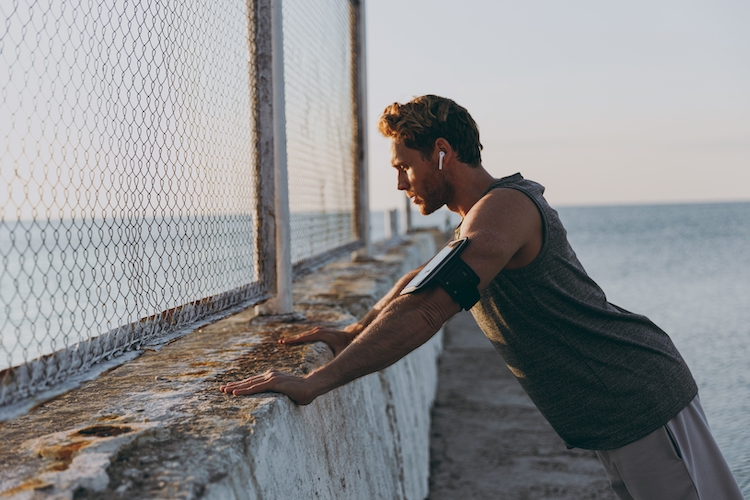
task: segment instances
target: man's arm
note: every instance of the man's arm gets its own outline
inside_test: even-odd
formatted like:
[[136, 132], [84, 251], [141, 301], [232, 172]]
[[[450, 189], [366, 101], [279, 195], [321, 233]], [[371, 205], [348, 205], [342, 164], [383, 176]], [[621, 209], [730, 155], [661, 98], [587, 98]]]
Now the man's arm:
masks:
[[284, 393], [299, 404], [308, 404], [318, 396], [360, 377], [388, 367], [424, 343], [436, 333], [444, 322], [461, 309], [442, 288], [433, 287], [418, 294], [394, 297], [371, 324], [336, 357], [329, 363], [305, 376], [300, 377], [272, 370], [239, 382], [228, 384], [219, 388], [224, 392], [241, 395], [270, 391]]
[[[271, 391], [284, 393], [299, 404], [308, 404], [318, 396], [357, 378], [389, 366], [428, 340], [444, 322], [460, 310], [460, 306], [441, 287], [433, 286], [414, 294], [399, 296], [394, 292], [387, 304], [357, 338], [329, 363], [305, 376], [300, 377], [272, 370], [245, 380], [219, 387], [224, 392], [241, 395]], [[539, 252], [543, 242], [541, 217], [535, 204], [521, 192], [509, 189], [498, 189], [478, 201], [463, 220], [461, 235], [469, 238], [469, 243], [460, 256], [480, 277], [480, 290], [486, 287], [502, 269], [522, 267], [532, 262]]]
[[362, 319], [340, 330], [319, 326], [295, 336], [279, 339], [279, 344], [293, 345], [307, 342], [320, 341], [325, 342], [336, 356], [341, 352], [368, 326], [372, 323], [394, 298], [398, 296], [401, 291], [406, 285], [424, 266], [423, 265], [400, 278], [390, 291], [375, 304]]
[[399, 279], [387, 294], [383, 296], [363, 318], [359, 321], [356, 324], [360, 327], [359, 332], [361, 332], [374, 321], [385, 308], [397, 297], [398, 297], [401, 291], [422, 269], [425, 266], [423, 265], [411, 271]]

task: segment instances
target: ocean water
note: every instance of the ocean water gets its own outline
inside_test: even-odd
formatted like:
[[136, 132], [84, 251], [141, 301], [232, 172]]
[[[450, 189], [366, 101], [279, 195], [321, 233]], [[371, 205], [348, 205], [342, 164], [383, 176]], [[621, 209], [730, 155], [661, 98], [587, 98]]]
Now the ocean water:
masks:
[[[146, 317], [207, 297], [212, 297], [258, 282], [256, 224], [253, 215], [230, 215], [70, 219], [0, 222], [0, 370], [56, 351]], [[292, 236], [291, 261], [297, 262], [353, 241], [351, 212], [313, 213], [292, 213], [290, 224]]]
[[256, 252], [251, 237], [254, 231], [254, 220], [249, 216], [219, 217], [185, 217], [167, 218], [93, 219], [5, 222], [0, 225], [0, 359], [0, 369], [14, 366], [89, 339], [118, 327], [190, 302], [219, 294], [259, 280], [254, 265]]
[[[437, 228], [447, 231], [452, 231], [459, 223], [461, 219], [457, 214], [451, 212], [444, 207], [435, 212], [427, 216], [421, 215], [415, 207], [411, 209], [412, 226], [416, 228]], [[385, 233], [385, 225], [388, 223], [386, 213], [382, 211], [370, 211], [370, 241], [375, 242], [383, 240]], [[399, 209], [397, 220], [399, 234], [403, 234], [405, 230], [405, 218], [403, 210]]]

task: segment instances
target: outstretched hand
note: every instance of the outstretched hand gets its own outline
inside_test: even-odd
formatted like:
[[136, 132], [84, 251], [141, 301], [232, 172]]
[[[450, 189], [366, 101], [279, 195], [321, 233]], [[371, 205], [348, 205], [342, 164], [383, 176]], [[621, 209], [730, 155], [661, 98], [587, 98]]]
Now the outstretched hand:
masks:
[[277, 340], [280, 344], [293, 345], [307, 342], [320, 341], [326, 343], [336, 357], [342, 350], [346, 348], [353, 339], [356, 334], [348, 328], [343, 330], [337, 330], [329, 328], [317, 326], [310, 330], [294, 336]]
[[306, 405], [312, 402], [316, 396], [310, 388], [306, 378], [293, 375], [275, 370], [269, 370], [264, 373], [250, 377], [242, 381], [229, 383], [220, 387], [220, 391], [229, 394], [236, 395], [248, 395], [265, 392], [276, 392], [285, 394], [298, 404], [302, 405]]
[[[318, 394], [310, 387], [310, 381], [306, 378], [273, 370], [269, 370], [264, 373], [250, 377], [244, 380], [220, 386], [219, 391], [237, 396], [242, 395], [250, 395], [265, 392], [272, 392], [283, 393], [298, 404], [305, 405], [313, 401]], [[345, 349], [357, 334], [357, 324], [346, 327], [343, 331], [319, 326], [298, 335], [277, 340], [280, 344], [291, 345], [317, 341], [321, 341], [327, 344], [335, 356]]]

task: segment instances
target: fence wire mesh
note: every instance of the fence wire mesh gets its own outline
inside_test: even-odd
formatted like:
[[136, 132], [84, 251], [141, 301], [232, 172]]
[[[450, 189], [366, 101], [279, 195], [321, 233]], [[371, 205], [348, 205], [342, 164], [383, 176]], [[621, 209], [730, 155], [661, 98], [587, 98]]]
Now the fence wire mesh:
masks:
[[310, 0], [303, 2], [285, 2], [283, 12], [286, 118], [292, 260], [297, 268], [351, 248], [358, 243], [355, 224], [355, 180], [357, 147], [355, 34], [356, 26], [355, 8], [349, 0]]
[[[265, 292], [258, 268], [258, 241], [253, 12], [251, 0], [216, 0], [136, 2], [126, 1], [3, 0], [0, 4], [0, 135], [3, 139], [0, 167], [0, 251], [0, 407], [84, 369], [95, 362], [174, 331], [218, 311], [260, 299]], [[303, 61], [290, 50], [294, 64]]]

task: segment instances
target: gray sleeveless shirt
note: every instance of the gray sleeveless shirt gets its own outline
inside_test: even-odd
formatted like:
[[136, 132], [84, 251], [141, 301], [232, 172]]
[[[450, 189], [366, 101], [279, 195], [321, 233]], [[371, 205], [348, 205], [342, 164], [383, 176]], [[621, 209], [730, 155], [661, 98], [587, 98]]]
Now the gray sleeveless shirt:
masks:
[[608, 302], [604, 293], [586, 273], [567, 240], [567, 234], [557, 215], [542, 196], [545, 188], [516, 174], [496, 181], [489, 189], [510, 188], [523, 192], [535, 203], [542, 217], [544, 242], [540, 253], [532, 263], [520, 269], [501, 271], [481, 294], [481, 300], [470, 310], [477, 322], [541, 412], [568, 446], [592, 449], [611, 449], [623, 446], [641, 438], [665, 424], [684, 408], [697, 395], [697, 386], [687, 366], [667, 334], [644, 316], [631, 313]]

